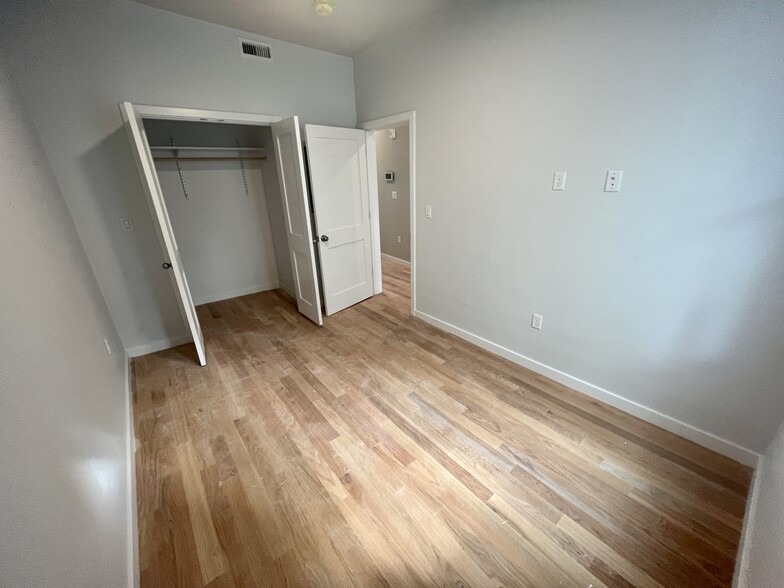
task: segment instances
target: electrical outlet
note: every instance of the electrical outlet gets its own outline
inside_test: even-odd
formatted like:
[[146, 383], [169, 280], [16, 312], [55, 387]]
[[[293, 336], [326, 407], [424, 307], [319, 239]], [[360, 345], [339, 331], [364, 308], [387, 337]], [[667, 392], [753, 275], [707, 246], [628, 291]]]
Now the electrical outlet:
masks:
[[120, 219], [121, 226], [123, 231], [128, 232], [134, 231], [131, 219], [127, 217], [125, 217]]
[[532, 317], [531, 327], [538, 330], [541, 330], [542, 328], [543, 319], [542, 315], [537, 314], [533, 314]]
[[553, 180], [552, 190], [556, 191], [561, 191], [565, 189], [566, 174], [565, 170], [561, 172], [555, 172]]
[[402, 238], [399, 234], [397, 237], [397, 243], [402, 243]]
[[392, 191], [391, 194], [391, 198], [394, 199], [392, 200], [397, 199], [398, 195], [397, 191]]
[[621, 183], [623, 172], [622, 170], [611, 170], [607, 172], [606, 181], [604, 189], [605, 192], [619, 192], [620, 190]]
[[432, 209], [431, 205], [426, 205], [425, 208], [425, 218], [428, 219], [432, 219]]

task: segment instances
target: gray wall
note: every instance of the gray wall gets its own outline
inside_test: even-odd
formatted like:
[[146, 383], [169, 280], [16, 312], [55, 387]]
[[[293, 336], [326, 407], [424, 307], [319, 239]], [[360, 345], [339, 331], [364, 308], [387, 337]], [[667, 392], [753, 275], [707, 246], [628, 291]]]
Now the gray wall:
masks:
[[[753, 450], [764, 451], [783, 416], [784, 346], [784, 127], [784, 4], [776, 0], [713, 2], [588, 0], [584, 2], [499, 0], [494, 2], [462, 2], [394, 39], [371, 48], [355, 58], [358, 119], [364, 121], [415, 108], [417, 119], [417, 306], [418, 310], [628, 399]], [[625, 170], [621, 193], [602, 192], [608, 169]], [[568, 171], [565, 192], [551, 191], [554, 171]], [[530, 329], [532, 312], [545, 316], [542, 331]], [[424, 220], [424, 205], [433, 205], [433, 220]]]
[[[410, 261], [410, 193], [409, 152], [409, 130], [407, 125], [396, 129], [396, 139], [390, 139], [388, 130], [377, 131], [375, 135], [377, 154], [380, 236], [382, 253], [407, 261]], [[395, 171], [395, 179], [394, 183], [387, 183], [384, 178], [384, 171]], [[397, 191], [397, 199], [392, 199], [392, 191]], [[396, 242], [399, 235], [402, 242]]]
[[[125, 387], [125, 357], [62, 196], [37, 138], [7, 75], [7, 68], [0, 61], [0, 584], [7, 586], [69, 586], [100, 587], [126, 585], [130, 556], [128, 504], [129, 434], [129, 407]], [[114, 353], [109, 355], [103, 339], [107, 338]]]
[[[245, 33], [122, 0], [87, 0], [83, 2], [51, 2], [11, 0], [2, 4], [3, 33], [0, 38], [41, 139], [123, 343], [131, 351], [183, 335], [185, 331], [168, 276], [160, 268], [162, 257], [117, 105], [120, 101], [282, 115], [298, 114], [304, 122], [354, 127], [356, 122], [352, 59], [269, 39], [273, 60], [264, 63], [239, 55], [238, 36], [254, 38]], [[136, 230], [131, 233], [122, 232], [119, 218], [132, 217]]]
[[746, 561], [746, 568], [742, 570], [739, 586], [751, 588], [767, 588], [781, 585], [784, 574], [784, 506], [784, 422], [775, 437], [764, 456], [762, 464], [756, 475], [761, 477], [759, 494], [756, 511], [752, 513], [748, 531], [750, 547]]
[[[224, 299], [278, 287], [278, 274], [267, 203], [267, 196], [261, 170], [262, 160], [244, 161], [248, 192], [246, 196], [240, 161], [190, 161], [185, 159], [180, 162], [190, 198], [185, 198], [176, 163], [172, 161], [157, 161], [156, 166], [195, 304]], [[154, 120], [145, 122], [148, 140], [154, 145], [168, 145], [170, 136], [180, 145], [204, 147], [233, 147], [238, 139], [242, 147], [268, 147], [269, 158], [274, 159], [273, 144], [263, 142], [259, 127]], [[208, 151], [189, 154], [216, 156], [238, 155], [234, 152]], [[262, 152], [244, 152], [245, 156], [259, 156]], [[155, 152], [172, 157], [172, 152]]]

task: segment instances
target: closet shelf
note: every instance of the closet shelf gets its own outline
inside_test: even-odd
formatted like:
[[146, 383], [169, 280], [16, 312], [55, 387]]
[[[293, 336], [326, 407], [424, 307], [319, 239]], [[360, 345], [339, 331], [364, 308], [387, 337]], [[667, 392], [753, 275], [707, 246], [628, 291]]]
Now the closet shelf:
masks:
[[192, 156], [190, 157], [152, 157], [156, 161], [242, 161], [263, 160], [267, 160], [266, 156], [250, 157], [234, 156], [236, 157], [226, 156], [207, 157], [199, 156]]
[[[151, 146], [151, 151], [162, 151], [174, 153], [176, 156], [154, 156], [153, 160], [160, 161], [239, 161], [266, 160], [265, 148], [239, 147], [190, 147], [168, 146]], [[197, 154], [200, 152], [221, 152], [244, 153], [260, 153], [263, 155], [253, 156], [249, 155], [219, 156], [185, 155], [189, 153]], [[182, 157], [179, 153], [183, 153]]]
[[150, 146], [151, 150], [180, 151], [200, 151], [219, 152], [223, 151], [238, 152], [245, 152], [258, 151], [265, 152], [265, 148], [261, 147], [257, 148], [249, 147], [193, 147], [171, 146]]

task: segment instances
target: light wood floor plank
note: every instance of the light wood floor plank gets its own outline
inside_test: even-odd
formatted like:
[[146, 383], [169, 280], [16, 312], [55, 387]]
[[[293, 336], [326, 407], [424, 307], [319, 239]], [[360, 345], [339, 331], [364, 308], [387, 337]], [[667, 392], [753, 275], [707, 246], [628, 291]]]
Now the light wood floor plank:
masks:
[[749, 468], [513, 364], [409, 316], [409, 266], [384, 259], [384, 293], [328, 318], [321, 329], [300, 315], [289, 296], [276, 290], [208, 304], [197, 309], [207, 341], [208, 366], [200, 368], [189, 345], [134, 360], [134, 419], [139, 448], [136, 457], [141, 575], [142, 586], [516, 586], [730, 586], [751, 475]]

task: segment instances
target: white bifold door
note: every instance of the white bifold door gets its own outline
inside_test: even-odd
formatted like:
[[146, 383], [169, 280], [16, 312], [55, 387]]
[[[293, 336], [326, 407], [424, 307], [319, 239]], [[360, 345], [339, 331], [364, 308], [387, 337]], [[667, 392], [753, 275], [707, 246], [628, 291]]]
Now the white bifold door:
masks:
[[363, 130], [312, 125], [305, 125], [305, 132], [322, 281], [322, 289], [326, 314], [331, 315], [373, 295], [373, 278], [369, 198], [365, 135]]
[[298, 309], [301, 313], [319, 325], [323, 324], [314, 246], [314, 241], [310, 205], [308, 197], [298, 117], [294, 116], [280, 121], [271, 125], [273, 140], [277, 163], [290, 257], [295, 285]]
[[142, 118], [135, 110], [132, 103], [122, 102], [120, 108], [129, 137], [134, 158], [143, 183], [143, 187], [163, 253], [169, 260], [162, 262], [162, 269], [169, 271], [183, 318], [191, 333], [201, 366], [206, 365], [206, 357], [204, 339], [195, 308], [190, 292], [184, 268], [161, 189], [146, 134]]

